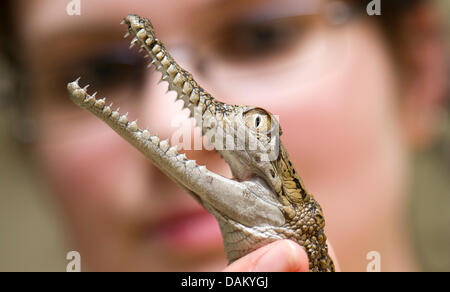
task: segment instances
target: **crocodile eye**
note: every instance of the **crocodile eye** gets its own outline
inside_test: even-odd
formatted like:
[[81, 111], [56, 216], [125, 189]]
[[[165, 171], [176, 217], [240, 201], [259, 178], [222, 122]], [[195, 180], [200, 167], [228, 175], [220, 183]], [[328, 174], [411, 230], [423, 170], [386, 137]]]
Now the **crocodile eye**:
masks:
[[255, 108], [257, 109], [248, 110], [250, 111], [246, 112], [244, 118], [245, 118], [245, 122], [247, 127], [258, 132], [260, 132], [265, 133], [270, 131], [271, 129], [271, 117], [269, 113], [268, 113], [264, 110], [260, 108]]

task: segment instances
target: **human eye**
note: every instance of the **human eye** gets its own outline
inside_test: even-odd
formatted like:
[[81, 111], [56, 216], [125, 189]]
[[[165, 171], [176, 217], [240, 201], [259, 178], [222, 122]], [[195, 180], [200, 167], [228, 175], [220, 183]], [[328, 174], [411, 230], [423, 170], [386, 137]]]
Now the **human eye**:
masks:
[[95, 88], [103, 94], [114, 95], [128, 89], [136, 91], [142, 87], [145, 75], [145, 66], [139, 55], [132, 51], [126, 46], [119, 45], [104, 51], [92, 52], [86, 56], [72, 62], [68, 67], [71, 68], [70, 74], [74, 76], [82, 76], [82, 80], [89, 80]]
[[116, 103], [120, 100], [129, 104], [135, 104], [141, 95], [141, 90], [146, 77], [146, 67], [145, 62], [137, 51], [128, 49], [129, 44], [123, 41], [116, 43], [113, 41], [105, 41], [101, 44], [90, 42], [85, 42], [79, 41], [63, 49], [54, 50], [47, 55], [46, 65], [37, 68], [43, 68], [37, 78], [35, 95], [38, 99], [36, 101], [41, 107], [46, 106], [58, 107], [62, 111], [74, 110], [73, 105], [67, 97], [67, 93], [66, 84], [81, 76], [81, 84], [90, 85], [90, 92], [97, 92], [102, 95], [98, 98], [107, 97], [109, 101]]
[[304, 17], [300, 19], [296, 17], [287, 17], [283, 18], [270, 20], [259, 20], [235, 22], [225, 26], [216, 34], [216, 40], [214, 43], [216, 54], [220, 57], [232, 61], [251, 61], [273, 57], [287, 52], [295, 48], [304, 35], [308, 33], [311, 22]]

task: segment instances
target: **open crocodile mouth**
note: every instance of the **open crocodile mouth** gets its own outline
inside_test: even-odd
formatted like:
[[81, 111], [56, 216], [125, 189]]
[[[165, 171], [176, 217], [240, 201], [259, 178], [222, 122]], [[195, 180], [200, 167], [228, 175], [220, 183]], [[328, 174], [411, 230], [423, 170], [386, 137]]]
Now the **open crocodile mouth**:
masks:
[[[168, 140], [162, 140], [148, 130], [139, 128], [136, 121], [129, 122], [127, 114], [122, 115], [110, 105], [106, 105], [106, 99], [96, 99], [96, 94], [89, 95], [86, 87], [80, 88], [79, 79], [67, 85], [72, 102], [87, 110], [102, 120], [121, 136], [142, 153], [165, 174], [194, 197], [211, 213], [218, 219], [223, 235], [228, 258], [232, 261], [265, 244], [281, 238], [290, 238], [295, 240], [306, 248], [310, 261], [310, 269], [316, 271], [334, 271], [334, 265], [328, 253], [324, 228], [325, 224], [320, 206], [305, 190], [284, 148], [277, 137], [275, 149], [280, 150], [275, 166], [262, 158], [270, 152], [241, 150], [229, 151], [219, 151], [232, 170], [235, 179], [229, 179], [210, 171], [179, 153], [176, 146], [171, 146]], [[168, 89], [177, 92], [177, 100], [182, 100], [204, 135], [212, 141], [220, 138], [220, 128], [230, 135], [230, 121], [244, 129], [252, 129], [253, 133], [262, 144], [268, 144], [267, 139], [273, 130], [272, 123], [263, 118], [270, 116], [264, 109], [229, 105], [218, 101], [197, 84], [190, 73], [181, 68], [167, 51], [161, 41], [157, 39], [150, 21], [135, 15], [129, 15], [123, 21], [128, 27], [127, 37], [132, 35], [131, 47], [139, 45], [156, 69], [163, 74], [161, 80], [169, 82]], [[238, 132], [230, 136], [234, 139], [241, 139]]]
[[[149, 130], [139, 128], [137, 121], [128, 121], [128, 114], [123, 115], [111, 105], [106, 105], [106, 98], [97, 99], [96, 94], [90, 95], [87, 91], [88, 86], [81, 88], [78, 79], [67, 86], [72, 101], [79, 106], [89, 111], [105, 122], [114, 130], [142, 153], [167, 176], [191, 194], [210, 212], [217, 216], [226, 216], [242, 224], [250, 226], [261, 224], [270, 224], [279, 226], [285, 222], [280, 210], [280, 205], [273, 191], [257, 174], [251, 173], [245, 164], [233, 158], [225, 159], [231, 167], [235, 179], [229, 179], [214, 173], [178, 152], [177, 146], [171, 146], [168, 140], [162, 140], [157, 136], [151, 134]], [[149, 67], [154, 66], [161, 74], [161, 80], [168, 82], [168, 89], [177, 93], [177, 99], [184, 102], [183, 108], [189, 109], [191, 117], [195, 119], [197, 126], [201, 127], [202, 134], [213, 140], [217, 131], [217, 125], [224, 119], [232, 119], [239, 116], [253, 108], [229, 105], [217, 100], [196, 83], [191, 74], [179, 66], [166, 49], [163, 43], [156, 37], [151, 22], [147, 19], [134, 15], [129, 15], [121, 22], [129, 27], [125, 37], [133, 36], [130, 48], [137, 46], [145, 53], [145, 57], [150, 59]]]

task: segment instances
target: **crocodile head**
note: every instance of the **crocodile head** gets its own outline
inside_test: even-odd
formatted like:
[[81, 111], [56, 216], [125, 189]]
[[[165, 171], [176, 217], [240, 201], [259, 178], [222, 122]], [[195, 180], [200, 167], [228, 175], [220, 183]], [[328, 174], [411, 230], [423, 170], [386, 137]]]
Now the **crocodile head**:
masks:
[[122, 22], [128, 26], [127, 36], [132, 36], [131, 47], [139, 46], [151, 61], [151, 65], [162, 73], [162, 80], [168, 82], [168, 89], [177, 92], [177, 100], [183, 100], [185, 108], [189, 109], [190, 115], [215, 148], [229, 165], [233, 174], [233, 179], [229, 179], [216, 174], [190, 160], [183, 154], [179, 154], [176, 147], [171, 147], [167, 141], [162, 141], [147, 130], [139, 128], [136, 122], [128, 121], [127, 115], [123, 115], [106, 104], [105, 99], [98, 99], [87, 93], [87, 88], [81, 88], [78, 80], [68, 84], [68, 88], [72, 101], [96, 115], [146, 156], [169, 177], [186, 190], [217, 218], [221, 227], [228, 256], [231, 261], [268, 242], [281, 238], [280, 234], [288, 232], [283, 230], [284, 226], [298, 214], [299, 204], [308, 203], [308, 197], [298, 177], [280, 140], [281, 131], [277, 120], [272, 114], [261, 108], [226, 104], [218, 100], [197, 84], [190, 73], [181, 68], [170, 55], [163, 44], [156, 36], [151, 22], [136, 15], [129, 15]]

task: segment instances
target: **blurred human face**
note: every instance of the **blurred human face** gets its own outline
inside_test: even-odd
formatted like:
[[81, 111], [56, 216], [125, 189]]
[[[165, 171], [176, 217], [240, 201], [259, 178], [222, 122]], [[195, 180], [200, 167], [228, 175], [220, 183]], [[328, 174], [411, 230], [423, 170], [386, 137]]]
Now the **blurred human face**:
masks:
[[[118, 24], [125, 15], [134, 13], [151, 18], [158, 34], [179, 63], [191, 72], [200, 84], [219, 99], [231, 104], [246, 104], [264, 107], [279, 117], [284, 132], [282, 139], [307, 188], [323, 206], [327, 221], [328, 235], [340, 258], [343, 270], [355, 263], [351, 256], [359, 256], [356, 266], [365, 262], [367, 237], [391, 219], [404, 188], [406, 153], [397, 108], [398, 89], [387, 48], [375, 25], [367, 20], [355, 19], [340, 25], [333, 25], [324, 20], [325, 16], [302, 17], [293, 21], [269, 20], [262, 25], [257, 21], [281, 7], [280, 18], [287, 12], [303, 11], [311, 1], [233, 1], [191, 0], [181, 1], [97, 0], [81, 1], [81, 16], [68, 16], [65, 9], [69, 1], [41, 0], [37, 1], [20, 1], [17, 5], [19, 27], [34, 94], [30, 101], [30, 107], [39, 125], [35, 153], [64, 209], [74, 244], [91, 270], [218, 270], [226, 265], [218, 223], [192, 199], [103, 123], [72, 105], [66, 96], [65, 84], [82, 74], [84, 82], [91, 84], [91, 90], [114, 100], [124, 113], [130, 111], [130, 119], [136, 118], [162, 138], [171, 136], [179, 122], [190, 125], [180, 103], [175, 103], [173, 94], [166, 95], [167, 85], [158, 83], [160, 76], [151, 70], [144, 70], [145, 62], [137, 53], [126, 49], [129, 44], [121, 39], [126, 29]], [[230, 176], [228, 166], [212, 151], [186, 151], [188, 156], [218, 173]]]

